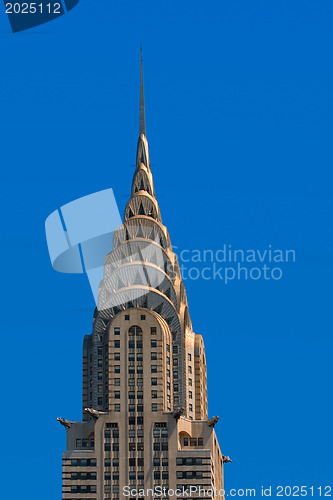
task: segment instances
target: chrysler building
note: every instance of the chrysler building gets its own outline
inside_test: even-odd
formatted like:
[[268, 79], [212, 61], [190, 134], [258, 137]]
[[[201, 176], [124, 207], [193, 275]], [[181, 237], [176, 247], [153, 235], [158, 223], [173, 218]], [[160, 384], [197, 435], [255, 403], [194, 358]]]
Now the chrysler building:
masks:
[[203, 337], [193, 331], [185, 289], [176, 256], [172, 248], [167, 228], [163, 225], [154, 187], [146, 135], [142, 60], [141, 56], [139, 137], [137, 146], [136, 165], [130, 197], [125, 209], [123, 224], [114, 231], [112, 251], [105, 258], [103, 279], [99, 286], [98, 301], [93, 320], [92, 333], [84, 338], [83, 351], [83, 420], [75, 422], [62, 418], [58, 419], [67, 431], [67, 450], [63, 454], [63, 500], [116, 500], [139, 498], [151, 491], [150, 498], [171, 498], [177, 489], [179, 498], [187, 498], [186, 491], [191, 493], [192, 498], [223, 498], [223, 464], [231, 460], [221, 453], [214, 428], [219, 417], [208, 418], [206, 364]]

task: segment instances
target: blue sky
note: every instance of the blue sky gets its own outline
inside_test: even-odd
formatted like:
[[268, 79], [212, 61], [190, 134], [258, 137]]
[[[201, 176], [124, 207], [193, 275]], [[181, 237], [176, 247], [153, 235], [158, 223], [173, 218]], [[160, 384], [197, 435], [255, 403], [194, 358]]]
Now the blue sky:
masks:
[[194, 330], [204, 335], [208, 366], [209, 414], [221, 416], [216, 429], [223, 452], [234, 460], [224, 468], [227, 488], [250, 488], [273, 485], [327, 485], [332, 477], [332, 189], [332, 59], [333, 7], [331, 1], [191, 1], [97, 2], [82, 0], [71, 12], [47, 25], [13, 35], [2, 4], [0, 8], [1, 78], [0, 83], [1, 169], [2, 351], [2, 373], [3, 498], [59, 499], [61, 494], [61, 453], [65, 448], [65, 432], [55, 420], [59, 415], [73, 420], [81, 418], [81, 363], [83, 335], [91, 333], [94, 302], [86, 277], [55, 273], [50, 264], [44, 233], [44, 221], [53, 210], [77, 198], [109, 187], [113, 188], [121, 213], [130, 194], [138, 130], [139, 42], [143, 41], [147, 132], [156, 191], [163, 220], [177, 249], [218, 249], [229, 243], [235, 248], [276, 248], [296, 250], [296, 262], [283, 266], [283, 279], [276, 281], [187, 281], [186, 286]]

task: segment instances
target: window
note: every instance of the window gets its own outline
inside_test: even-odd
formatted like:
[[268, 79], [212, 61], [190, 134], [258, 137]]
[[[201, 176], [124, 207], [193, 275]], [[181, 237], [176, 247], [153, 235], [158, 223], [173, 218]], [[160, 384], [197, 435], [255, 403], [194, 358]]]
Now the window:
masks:
[[170, 357], [168, 356], [167, 355], [166, 362], [169, 366], [170, 364]]
[[166, 480], [167, 479], [169, 478], [169, 475], [167, 471], [162, 471], [162, 479]]
[[143, 412], [143, 405], [137, 405], [137, 412]]
[[130, 361], [135, 361], [135, 355], [133, 354], [129, 354], [128, 359]]
[[143, 425], [143, 417], [137, 417], [137, 424], [139, 425]]
[[116, 386], [120, 386], [120, 378], [116, 378], [114, 379], [115, 385]]
[[160, 479], [160, 472], [158, 471], [154, 471], [154, 479]]
[[198, 446], [203, 446], [203, 438], [199, 437], [198, 440]]
[[156, 335], [157, 331], [156, 333], [156, 327], [151, 327], [151, 333], [152, 335]]
[[136, 420], [135, 417], [129, 417], [129, 425], [135, 425], [136, 421], [135, 423]]
[[141, 354], [137, 354], [137, 361], [143, 361], [143, 355]]
[[171, 390], [171, 386], [170, 382], [167, 382], [167, 390]]
[[157, 398], [157, 392], [158, 391], [154, 390], [152, 391], [151, 392], [151, 397], [153, 398]]
[[141, 315], [141, 319], [142, 321], [146, 319], [146, 316], [145, 315]]
[[190, 446], [197, 446], [197, 439], [195, 438], [191, 438], [190, 441]]
[[115, 412], [120, 412], [120, 404], [115, 404]]
[[103, 351], [102, 347], [98, 347], [98, 355], [103, 355]]
[[158, 407], [157, 403], [152, 403], [152, 412], [156, 412], [158, 411]]
[[138, 391], [137, 394], [137, 399], [143, 399], [143, 392], [142, 391]]
[[134, 386], [135, 384], [135, 379], [133, 378], [129, 378], [128, 383], [129, 386]]
[[115, 327], [114, 330], [114, 335], [120, 335], [120, 328], [119, 327]]
[[192, 404], [189, 404], [189, 411], [193, 411], [193, 407]]
[[125, 315], [125, 320], [128, 321], [130, 320], [130, 316], [129, 315]]
[[151, 373], [157, 373], [157, 365], [151, 365]]
[[157, 346], [157, 342], [154, 338], [154, 340], [151, 340], [151, 348], [156, 348]]
[[138, 367], [137, 370], [137, 374], [143, 374], [143, 368], [142, 367]]
[[177, 392], [179, 391], [179, 387], [178, 384], [174, 384], [174, 391]]
[[192, 386], [192, 380], [190, 377], [188, 381], [189, 386]]
[[188, 366], [188, 373], [192, 374], [192, 366]]
[[137, 433], [137, 437], [143, 437], [143, 429], [138, 429]]
[[178, 371], [174, 371], [173, 373], [173, 377], [174, 379], [178, 379]]
[[120, 399], [120, 391], [115, 391], [114, 395], [115, 399]]
[[160, 459], [158, 458], [154, 458], [154, 459], [153, 463], [154, 467], [159, 467], [160, 465]]
[[128, 395], [129, 399], [135, 399], [135, 392], [133, 391], [129, 391]]
[[115, 360], [119, 361], [120, 359], [120, 353], [115, 353], [114, 356], [114, 360]]
[[173, 348], [173, 354], [178, 354], [178, 346], [174, 345]]
[[192, 359], [192, 357], [190, 353], [188, 353], [188, 361], [191, 361]]
[[184, 446], [188, 446], [189, 445], [189, 441], [188, 438], [184, 438]]
[[103, 403], [103, 398], [102, 397], [98, 397], [98, 404], [100, 407]]
[[189, 391], [189, 399], [192, 399], [193, 397], [192, 391]]
[[143, 451], [144, 449], [144, 444], [142, 443], [138, 443], [137, 446], [137, 450], [139, 451]]
[[141, 340], [139, 341], [137, 341], [136, 346], [138, 349], [142, 349], [143, 348], [143, 344]]
[[177, 367], [179, 362], [178, 360], [179, 359], [174, 357], [173, 360], [173, 366]]
[[103, 359], [98, 359], [97, 362], [97, 366], [100, 367], [98, 368], [103, 367]]
[[151, 360], [157, 360], [157, 352], [151, 352]]
[[166, 346], [166, 351], [169, 352], [170, 352], [170, 346], [168, 343]]
[[76, 459], [72, 459], [71, 462], [71, 466], [76, 467], [79, 465], [78, 460]]
[[168, 378], [170, 378], [170, 370], [168, 369], [167, 368], [166, 373]]
[[129, 349], [133, 349], [135, 348], [135, 344], [134, 340], [130, 340], [128, 343], [128, 345]]
[[129, 466], [134, 467], [136, 464], [136, 459], [134, 458], [129, 458]]
[[129, 336], [142, 336], [142, 329], [138, 326], [135, 325], [135, 326], [130, 327], [129, 331], [128, 332]]
[[151, 378], [151, 384], [152, 386], [156, 386], [157, 384], [157, 378]]
[[136, 448], [135, 443], [130, 443], [129, 446], [129, 451], [135, 451]]
[[162, 466], [168, 466], [168, 458], [162, 458]]
[[120, 340], [115, 340], [114, 343], [114, 348], [120, 348]]
[[114, 372], [116, 373], [120, 373], [120, 365], [115, 365], [114, 368]]
[[163, 442], [162, 445], [162, 451], [167, 451], [168, 449], [168, 443]]

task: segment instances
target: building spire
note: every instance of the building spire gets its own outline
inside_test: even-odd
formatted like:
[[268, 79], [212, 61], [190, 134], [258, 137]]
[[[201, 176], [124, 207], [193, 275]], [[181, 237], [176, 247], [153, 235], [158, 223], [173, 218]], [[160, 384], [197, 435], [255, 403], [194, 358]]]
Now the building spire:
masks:
[[140, 105], [139, 126], [139, 135], [146, 135], [145, 118], [145, 112], [144, 95], [144, 91], [143, 72], [142, 51], [142, 46], [140, 42]]

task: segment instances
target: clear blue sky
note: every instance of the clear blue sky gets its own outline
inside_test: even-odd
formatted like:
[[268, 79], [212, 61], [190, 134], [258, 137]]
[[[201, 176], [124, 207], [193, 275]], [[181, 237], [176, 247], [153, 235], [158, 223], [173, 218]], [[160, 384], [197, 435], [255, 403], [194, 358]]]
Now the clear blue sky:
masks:
[[138, 129], [139, 40], [143, 40], [147, 130], [156, 191], [164, 223], [168, 226], [172, 241], [179, 249], [221, 248], [226, 243], [238, 248], [295, 248], [296, 263], [285, 266], [282, 281], [235, 281], [227, 286], [219, 280], [186, 282], [194, 331], [203, 334], [207, 350], [210, 416], [221, 416], [216, 428], [223, 452], [234, 460], [225, 467], [226, 487], [258, 487], [262, 485], [326, 485], [332, 481], [333, 456], [332, 449], [332, 89], [333, 6], [331, 1], [298, 1], [140, 1], [80, 0], [78, 6], [61, 18], [39, 28], [13, 35], [1, 4], [0, 12], [1, 74], [0, 83], [1, 203], [2, 223], [1, 240], [2, 419], [2, 499], [55, 500], [61, 497], [61, 453], [65, 448], [65, 430], [55, 421], [59, 415], [73, 420], [81, 417], [81, 363], [83, 335], [91, 333], [94, 303], [86, 277], [56, 274], [50, 265], [44, 231], [45, 218], [56, 208], [81, 196], [112, 187], [122, 212], [130, 192]]

